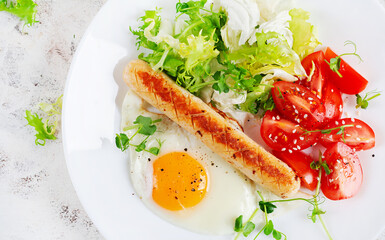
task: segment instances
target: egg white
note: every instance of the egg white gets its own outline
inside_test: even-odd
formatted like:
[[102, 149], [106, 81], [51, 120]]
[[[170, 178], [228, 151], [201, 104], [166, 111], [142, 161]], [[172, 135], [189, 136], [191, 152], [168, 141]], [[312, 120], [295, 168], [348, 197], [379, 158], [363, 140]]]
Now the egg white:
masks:
[[[137, 194], [146, 206], [156, 214], [162, 218], [176, 225], [199, 233], [221, 235], [233, 233], [234, 221], [241, 214], [248, 218], [257, 207], [258, 199], [257, 190], [262, 192], [266, 199], [278, 198], [272, 194], [264, 190], [257, 186], [250, 180], [202, 143], [200, 140], [183, 129], [163, 114], [159, 114], [154, 111], [149, 111], [149, 105], [130, 90], [126, 96], [122, 108], [122, 129], [131, 125], [138, 115], [142, 115], [154, 119], [163, 119], [157, 124], [157, 132], [148, 139], [147, 147], [157, 146], [156, 138], [164, 141], [160, 151], [159, 156], [172, 152], [185, 152], [198, 161], [203, 165], [208, 176], [208, 182], [207, 191], [205, 196], [200, 203], [193, 207], [184, 209], [179, 211], [170, 211], [163, 208], [156, 204], [152, 198], [152, 179], [153, 169], [152, 164], [157, 157], [147, 152], [136, 152], [134, 148], [130, 148], [130, 174], [131, 180]], [[254, 219], [255, 224], [263, 221], [263, 215], [260, 210]], [[134, 134], [136, 130], [125, 131], [129, 137]], [[134, 138], [138, 143], [143, 139], [139, 136]], [[280, 210], [285, 210], [286, 206]]]

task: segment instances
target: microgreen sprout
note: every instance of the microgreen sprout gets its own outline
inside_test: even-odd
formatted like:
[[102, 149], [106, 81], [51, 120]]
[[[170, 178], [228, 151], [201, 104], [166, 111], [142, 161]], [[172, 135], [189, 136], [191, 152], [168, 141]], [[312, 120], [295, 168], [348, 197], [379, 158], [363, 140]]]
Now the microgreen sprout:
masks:
[[365, 109], [368, 107], [368, 101], [369, 101], [381, 95], [382, 94], [378, 91], [374, 90], [375, 91], [371, 91], [365, 94], [365, 97], [363, 98], [358, 94], [356, 94], [356, 109], [360, 108]]
[[265, 225], [257, 234], [254, 238], [254, 240], [257, 239], [259, 235], [263, 232], [266, 236], [272, 235], [274, 239], [278, 240], [282, 239], [283, 235], [285, 240], [286, 240], [287, 236], [283, 233], [275, 229], [272, 220], [268, 220], [268, 214], [273, 212], [276, 207], [272, 202], [273, 201], [265, 201], [262, 195], [258, 190], [257, 192], [261, 200], [259, 203], [259, 205], [265, 216]]
[[[320, 192], [321, 181], [322, 173], [322, 169], [324, 169], [326, 174], [328, 175], [330, 174], [330, 170], [327, 164], [325, 164], [327, 163], [322, 161], [322, 154], [320, 150], [319, 155], [318, 163], [317, 167], [319, 171], [317, 187], [314, 196], [314, 203], [312, 211], [312, 213], [309, 217], [313, 222], [314, 223], [316, 222], [317, 216], [320, 221], [323, 227], [325, 232], [330, 240], [332, 240], [332, 238], [323, 220], [321, 215], [325, 214], [326, 212], [320, 209], [319, 206], [318, 200], [317, 198]], [[314, 164], [312, 162], [313, 166], [314, 168]]]
[[279, 97], [280, 99], [284, 99], [284, 98], [281, 91], [279, 87], [277, 87], [277, 89], [279, 93]]
[[357, 48], [355, 43], [349, 40], [346, 40], [344, 46], [349, 45], [353, 45], [354, 49], [354, 52], [341, 54], [334, 58], [331, 58], [329, 63], [325, 58], [325, 61], [329, 66], [332, 71], [338, 74], [338, 76], [342, 78], [343, 77], [341, 73], [339, 72], [341, 65], [341, 57], [343, 56], [352, 55], [358, 57], [361, 63], [363, 61], [361, 57], [355, 52], [357, 52]]
[[[154, 155], [158, 155], [161, 147], [163, 143], [161, 140], [157, 139], [158, 147], [153, 147], [146, 149], [146, 145], [149, 138], [152, 135], [156, 132], [157, 128], [155, 124], [161, 121], [161, 119], [152, 120], [150, 117], [145, 117], [141, 115], [136, 118], [133, 125], [125, 128], [122, 130], [127, 131], [133, 129], [138, 129], [130, 138], [124, 133], [116, 134], [115, 141], [117, 149], [118, 148], [123, 152], [128, 149], [129, 146], [135, 147], [135, 151], [140, 152], [144, 151], [150, 153]], [[141, 134], [147, 137], [138, 144], [133, 144], [131, 143], [133, 139], [137, 134]]]
[[341, 135], [343, 142], [347, 142], [345, 140], [345, 128], [354, 127], [354, 125], [352, 124], [346, 124], [348, 125], [344, 125], [337, 127], [328, 129], [316, 130], [306, 130], [304, 134], [303, 132], [303, 135], [309, 134], [315, 132], [321, 132], [323, 134], [330, 134], [332, 131], [337, 130], [338, 130], [337, 135]]
[[250, 235], [250, 233], [254, 231], [255, 227], [255, 225], [252, 221], [252, 220], [257, 212], [258, 210], [258, 208], [257, 207], [249, 218], [244, 224], [243, 221], [243, 215], [240, 215], [235, 221], [234, 231], [238, 233], [237, 234], [234, 239], [235, 240], [237, 240], [241, 234], [246, 237]]

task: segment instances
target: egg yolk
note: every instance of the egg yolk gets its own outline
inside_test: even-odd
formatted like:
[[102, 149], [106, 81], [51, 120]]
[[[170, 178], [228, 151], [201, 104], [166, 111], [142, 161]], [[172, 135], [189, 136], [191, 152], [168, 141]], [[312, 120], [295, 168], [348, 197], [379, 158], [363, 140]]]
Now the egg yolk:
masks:
[[207, 176], [204, 167], [196, 160], [187, 154], [182, 152], [173, 152], [164, 155], [156, 159], [153, 164], [153, 184], [152, 197], [155, 202], [162, 207], [169, 210], [176, 211], [195, 206], [203, 199], [206, 193], [207, 185]]

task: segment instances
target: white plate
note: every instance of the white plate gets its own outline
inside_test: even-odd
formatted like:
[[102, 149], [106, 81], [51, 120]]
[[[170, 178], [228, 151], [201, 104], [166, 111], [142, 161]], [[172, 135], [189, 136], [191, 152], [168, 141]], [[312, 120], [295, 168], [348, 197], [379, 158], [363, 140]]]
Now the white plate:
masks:
[[[137, 18], [143, 14], [145, 9], [151, 9], [157, 6], [170, 6], [171, 11], [175, 9], [175, 3], [171, 1], [143, 0], [139, 1], [117, 0], [110, 0], [100, 11], [93, 21], [84, 37], [73, 61], [65, 90], [63, 112], [63, 140], [68, 169], [74, 186], [81, 201], [92, 220], [106, 239], [232, 239], [231, 236], [214, 237], [196, 234], [169, 224], [150, 212], [135, 195], [129, 180], [128, 163], [128, 154], [121, 153], [114, 145], [114, 137], [120, 130], [120, 107], [127, 88], [122, 80], [122, 71], [127, 62], [137, 56], [135, 40], [128, 30], [129, 25], [136, 25]], [[385, 63], [385, 16], [383, 7], [376, 0], [345, 0], [333, 1], [301, 0], [297, 5], [311, 12], [312, 21], [318, 27], [320, 39], [325, 45], [332, 46], [339, 54], [347, 50], [343, 46], [344, 41], [349, 39], [355, 42], [361, 55], [365, 62], [358, 65], [356, 59], [351, 59], [352, 65], [370, 81], [367, 89], [384, 89]], [[335, 239], [374, 239], [385, 225], [385, 193], [383, 185], [385, 181], [385, 162], [383, 158], [385, 151], [384, 139], [385, 127], [385, 112], [380, 98], [371, 103], [368, 111], [361, 111], [361, 118], [373, 127], [377, 135], [377, 145], [375, 149], [360, 153], [364, 171], [364, 182], [360, 193], [352, 199], [338, 202], [327, 201], [322, 207], [327, 209], [326, 222]], [[327, 239], [319, 224], [314, 224], [306, 218], [307, 209], [298, 209], [274, 220], [278, 229], [287, 234], [290, 239]]]

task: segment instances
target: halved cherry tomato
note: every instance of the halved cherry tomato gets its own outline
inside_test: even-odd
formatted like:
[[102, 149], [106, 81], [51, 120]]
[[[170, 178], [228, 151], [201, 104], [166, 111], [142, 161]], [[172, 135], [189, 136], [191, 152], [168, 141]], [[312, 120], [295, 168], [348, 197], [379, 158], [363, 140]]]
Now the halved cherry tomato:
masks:
[[[315, 94], [321, 98], [323, 94], [322, 90], [327, 77], [326, 75], [327, 71], [325, 71], [327, 66], [326, 62], [325, 61], [325, 57], [323, 51], [318, 51], [308, 55], [308, 56], [303, 59], [301, 63], [309, 77], [312, 72], [312, 75], [311, 79], [307, 79], [300, 81], [300, 84], [309, 88]], [[314, 64], [314, 71], [313, 68], [313, 62]]]
[[273, 110], [274, 111], [267, 111], [263, 119], [261, 127], [261, 134], [262, 138], [266, 144], [274, 150], [291, 152], [305, 149], [309, 147], [314, 144], [318, 140], [319, 136], [319, 132], [305, 134], [305, 129], [288, 120], [284, 119], [279, 115], [277, 111]]
[[272, 151], [275, 156], [283, 161], [291, 167], [301, 179], [301, 185], [306, 188], [312, 191], [314, 191], [316, 188], [318, 181], [317, 179], [318, 175], [318, 171], [310, 168], [310, 165], [313, 160], [310, 156], [305, 154], [301, 152], [286, 153], [279, 151]]
[[350, 147], [343, 143], [337, 143], [327, 149], [323, 155], [325, 160], [329, 167], [331, 172], [328, 176], [324, 171], [321, 180], [321, 189], [323, 193], [328, 199], [335, 200], [347, 199], [355, 195], [358, 191], [361, 185], [363, 177], [362, 169], [359, 158], [356, 154]]
[[330, 129], [339, 127], [345, 125], [353, 125], [353, 127], [345, 127], [343, 133], [337, 134], [339, 131], [339, 129], [331, 131], [331, 134], [321, 134], [321, 144], [326, 147], [330, 146], [337, 142], [343, 142], [347, 145], [356, 150], [366, 150], [375, 147], [375, 134], [372, 128], [364, 122], [358, 119], [350, 118], [345, 118], [329, 123], [324, 129]]
[[[350, 94], [357, 94], [361, 92], [366, 88], [368, 81], [357, 72], [349, 65], [345, 61], [341, 59], [341, 62], [339, 72], [343, 77], [339, 77], [337, 73], [334, 72], [328, 68], [328, 76], [331, 82], [335, 84], [338, 89], [343, 93]], [[327, 48], [325, 53], [325, 57], [328, 62], [330, 62], [330, 59], [338, 56], [329, 48]]]
[[328, 122], [334, 120], [340, 119], [342, 115], [343, 109], [343, 102], [340, 91], [334, 86], [335, 85], [328, 80], [325, 83], [323, 91], [323, 98], [322, 100], [324, 104], [325, 110], [325, 116], [327, 120], [326, 121]]
[[325, 116], [325, 108], [318, 97], [305, 87], [298, 84], [288, 82], [280, 81], [275, 83], [274, 84], [274, 88], [272, 90], [272, 94], [274, 102], [278, 111], [286, 118], [292, 121], [297, 123], [303, 127], [307, 129], [315, 129], [319, 127], [324, 122]]

